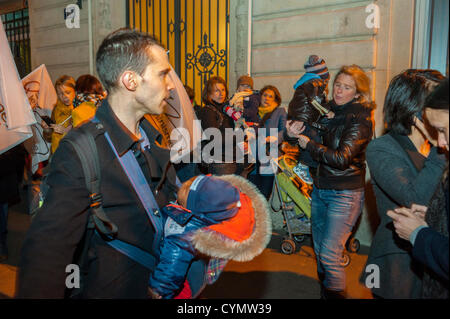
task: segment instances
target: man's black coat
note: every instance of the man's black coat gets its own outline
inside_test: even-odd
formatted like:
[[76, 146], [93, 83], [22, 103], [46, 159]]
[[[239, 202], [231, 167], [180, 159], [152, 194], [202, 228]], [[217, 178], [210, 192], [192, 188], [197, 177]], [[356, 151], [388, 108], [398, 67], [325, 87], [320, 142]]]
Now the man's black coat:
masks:
[[[86, 188], [81, 163], [70, 144], [62, 142], [52, 158], [48, 182], [50, 189], [43, 206], [34, 219], [24, 242], [19, 267], [18, 298], [63, 298], [66, 290], [66, 266], [75, 262], [74, 253], [84, 234], [88, 218], [89, 194]], [[155, 143], [160, 134], [144, 119], [141, 124], [151, 143], [150, 150], [146, 156], [138, 150], [136, 138], [124, 127], [114, 114], [106, 100], [99, 108], [96, 115], [101, 125], [92, 122], [85, 124], [94, 135], [99, 155], [102, 181], [101, 186], [104, 210], [107, 215], [118, 227], [118, 239], [122, 240], [154, 254], [152, 247], [155, 231], [142, 205], [104, 135], [106, 130], [120, 156], [128, 150], [132, 149], [153, 191], [158, 183], [169, 160], [169, 151], [158, 147]], [[146, 298], [147, 288], [150, 271], [109, 246], [98, 236], [94, 234], [89, 251], [89, 271], [83, 296], [85, 298]], [[162, 188], [155, 197], [161, 208], [173, 199], [176, 190], [175, 181], [175, 170], [171, 167]], [[66, 138], [70, 138], [70, 131]]]

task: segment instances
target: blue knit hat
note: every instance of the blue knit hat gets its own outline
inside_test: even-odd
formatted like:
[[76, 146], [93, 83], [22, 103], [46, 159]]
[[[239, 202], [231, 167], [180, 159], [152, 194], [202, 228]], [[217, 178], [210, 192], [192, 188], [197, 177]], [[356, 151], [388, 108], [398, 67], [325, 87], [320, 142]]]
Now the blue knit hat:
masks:
[[[194, 181], [191, 185], [187, 201], [186, 208], [196, 214], [204, 214], [217, 221], [228, 219], [235, 216], [238, 211], [240, 196], [238, 189], [228, 182], [221, 179], [210, 176], [200, 175]], [[230, 209], [229, 206], [237, 203], [237, 206]]]
[[307, 73], [314, 73], [321, 77], [324, 80], [328, 80], [330, 79], [330, 75], [328, 71], [328, 69], [324, 60], [316, 55], [310, 55], [305, 64], [304, 63], [304, 67]]

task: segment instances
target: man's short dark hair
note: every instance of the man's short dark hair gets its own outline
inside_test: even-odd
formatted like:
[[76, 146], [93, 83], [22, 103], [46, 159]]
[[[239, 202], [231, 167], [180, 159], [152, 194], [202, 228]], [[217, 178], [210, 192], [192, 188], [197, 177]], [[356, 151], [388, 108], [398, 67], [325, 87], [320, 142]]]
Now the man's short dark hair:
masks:
[[434, 86], [441, 82], [444, 78], [440, 72], [433, 70], [409, 69], [394, 77], [391, 81], [387, 91], [384, 103], [384, 118], [387, 125], [387, 129], [401, 135], [409, 135], [412, 131], [411, 129], [414, 124], [415, 116], [419, 117], [423, 109], [425, 100]]
[[151, 57], [148, 53], [147, 49], [156, 46], [163, 46], [148, 34], [126, 28], [122, 28], [113, 32], [106, 37], [101, 44], [97, 52], [96, 59], [96, 67], [98, 75], [106, 90], [110, 93], [113, 89], [117, 87], [119, 77], [124, 71], [128, 70], [133, 71], [141, 75], [143, 74], [147, 66], [153, 62]]

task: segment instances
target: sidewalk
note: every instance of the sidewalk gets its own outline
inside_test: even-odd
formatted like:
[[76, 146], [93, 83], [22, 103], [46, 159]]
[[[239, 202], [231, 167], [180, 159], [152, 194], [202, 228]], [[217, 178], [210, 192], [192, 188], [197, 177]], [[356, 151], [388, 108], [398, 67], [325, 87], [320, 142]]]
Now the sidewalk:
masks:
[[[270, 244], [263, 253], [250, 262], [243, 263], [235, 262], [229, 262], [219, 280], [213, 285], [207, 287], [200, 297], [207, 299], [228, 299], [235, 298], [264, 299], [318, 299], [321, 295], [316, 270], [316, 263], [310, 238], [306, 239], [302, 246], [297, 248], [296, 254], [286, 255], [280, 252], [280, 246], [282, 239], [283, 231], [274, 231]], [[10, 207], [9, 216], [9, 230], [8, 237], [9, 259], [0, 265], [0, 298], [12, 298], [15, 294], [15, 286], [20, 250], [26, 233], [31, 221], [30, 215], [25, 214], [25, 206], [22, 202], [17, 205]], [[361, 247], [361, 251], [357, 254], [351, 253], [351, 264], [346, 268], [347, 280], [347, 290], [348, 298], [357, 299], [372, 299], [371, 291], [363, 286], [358, 280], [367, 259], [367, 247]]]

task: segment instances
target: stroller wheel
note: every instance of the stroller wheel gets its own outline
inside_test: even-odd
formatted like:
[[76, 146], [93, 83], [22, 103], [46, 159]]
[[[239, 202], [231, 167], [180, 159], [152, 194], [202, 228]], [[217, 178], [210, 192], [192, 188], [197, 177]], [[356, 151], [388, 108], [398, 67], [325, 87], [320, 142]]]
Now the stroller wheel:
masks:
[[350, 263], [351, 262], [351, 258], [349, 254], [346, 252], [344, 252], [342, 256], [341, 262], [340, 262], [343, 267], [347, 267]]
[[355, 238], [351, 238], [349, 242], [348, 240], [347, 247], [348, 251], [353, 252], [351, 253], [356, 253], [358, 252], [360, 248], [360, 244], [359, 240]]
[[298, 243], [302, 243], [305, 239], [305, 235], [303, 234], [299, 234], [297, 235], [293, 235], [294, 241]]
[[281, 247], [281, 251], [285, 254], [289, 255], [295, 252], [295, 243], [293, 240], [289, 239], [286, 239], [282, 242]]

